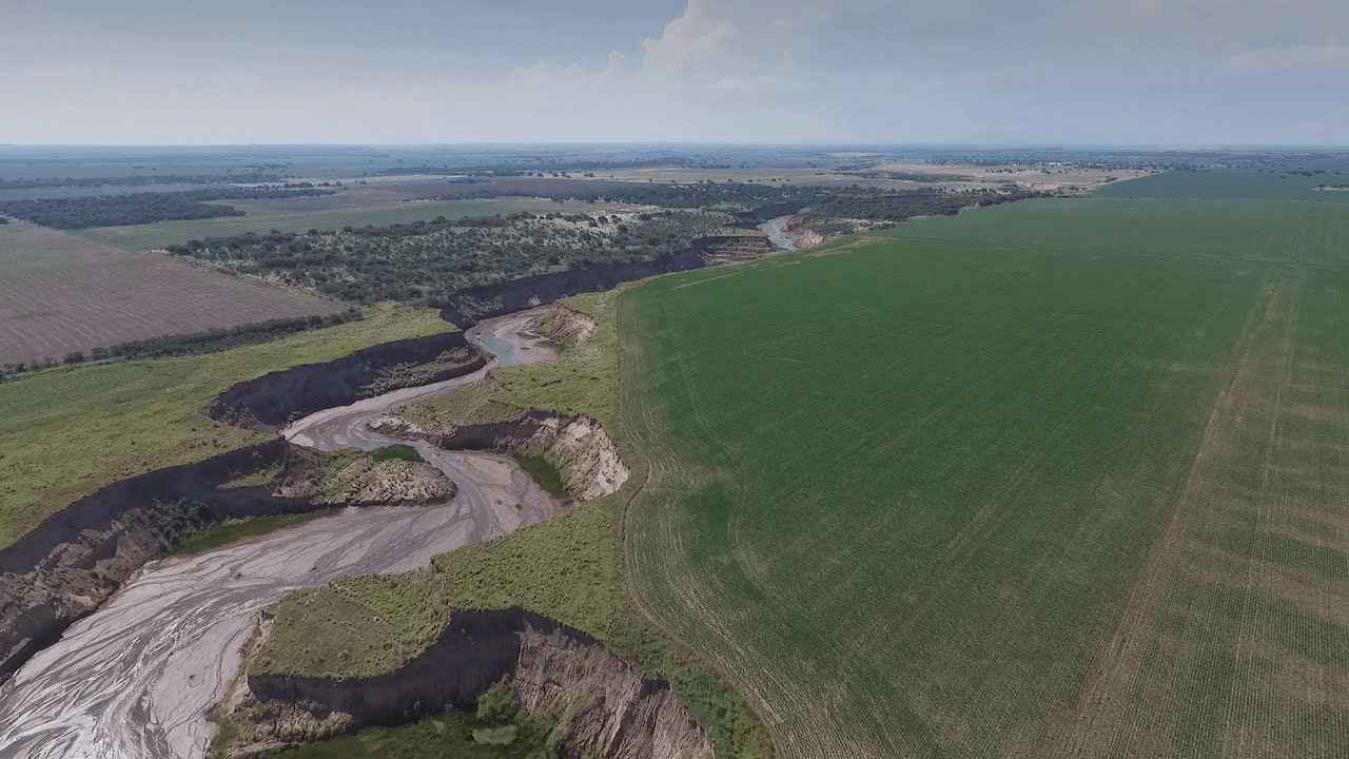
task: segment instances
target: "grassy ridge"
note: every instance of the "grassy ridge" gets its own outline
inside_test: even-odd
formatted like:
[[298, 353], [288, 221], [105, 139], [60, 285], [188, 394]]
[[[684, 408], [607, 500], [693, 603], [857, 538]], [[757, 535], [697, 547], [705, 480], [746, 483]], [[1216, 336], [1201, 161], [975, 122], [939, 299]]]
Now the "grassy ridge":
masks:
[[49, 370], [0, 386], [0, 487], [0, 545], [8, 544], [47, 516], [74, 500], [112, 482], [163, 467], [199, 461], [234, 448], [267, 440], [267, 434], [214, 423], [202, 411], [217, 394], [237, 382], [300, 364], [332, 360], [377, 343], [432, 334], [451, 329], [434, 311], [380, 306], [363, 320], [209, 355], [147, 360]]
[[[1335, 667], [1344, 629], [1327, 619], [1282, 627], [1299, 595], [1260, 594], [1260, 580], [1245, 586], [1250, 609], [1283, 609], [1283, 614], [1242, 612], [1218, 581], [1201, 590], [1213, 611], [1189, 623], [1198, 564], [1175, 563], [1162, 575], [1170, 592], [1137, 629], [1156, 689], [1129, 701], [1115, 743], [1084, 750], [1072, 726], [1091, 709], [1079, 702], [1092, 671], [1124, 666], [1103, 652], [1181, 497], [1216, 397], [1232, 381], [1242, 349], [1289, 268], [1328, 278], [1318, 297], [1341, 291], [1349, 213], [1328, 203], [1111, 200], [1036, 201], [910, 224], [885, 239], [849, 243], [850, 253], [778, 259], [736, 271], [706, 271], [659, 279], [624, 300], [623, 418], [650, 461], [651, 478], [629, 512], [627, 566], [644, 602], [664, 627], [729, 673], [767, 721], [784, 756], [1223, 755], [1221, 695], [1266, 706], [1239, 710], [1250, 746], [1326, 749], [1327, 725], [1345, 724], [1347, 700], [1327, 682], [1312, 695], [1257, 682], [1272, 661], [1291, 673]], [[1261, 577], [1291, 526], [1255, 541], [1264, 553], [1251, 555], [1253, 517], [1223, 498], [1220, 484], [1210, 513], [1182, 537], [1196, 540], [1219, 523], [1239, 577]], [[1343, 521], [1321, 551], [1287, 549], [1283, 569], [1304, 580], [1322, 572], [1320, 605], [1342, 598]], [[1315, 347], [1324, 372], [1343, 388], [1342, 338], [1335, 354]], [[1341, 518], [1326, 498], [1295, 543]], [[1265, 649], [1236, 677], [1232, 669], [1257, 628]], [[1168, 664], [1202, 630], [1210, 647], [1200, 656]], [[1286, 631], [1300, 629], [1320, 647], [1292, 656]], [[1324, 436], [1349, 434], [1340, 403]], [[1332, 310], [1306, 315], [1324, 341]], [[1182, 708], [1207, 690], [1208, 713]], [[1343, 494], [1341, 470], [1325, 469], [1335, 490]], [[1207, 734], [1207, 741], [1182, 739], [1185, 730]]]

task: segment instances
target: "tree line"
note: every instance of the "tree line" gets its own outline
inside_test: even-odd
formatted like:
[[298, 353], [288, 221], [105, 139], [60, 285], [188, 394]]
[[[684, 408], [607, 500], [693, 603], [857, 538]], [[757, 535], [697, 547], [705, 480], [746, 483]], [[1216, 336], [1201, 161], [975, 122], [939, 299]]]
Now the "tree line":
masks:
[[62, 358], [43, 361], [21, 362], [0, 365], [0, 381], [12, 379], [29, 372], [61, 365], [73, 365], [91, 362], [153, 358], [211, 353], [245, 345], [265, 342], [291, 333], [333, 326], [364, 318], [364, 312], [353, 307], [334, 314], [278, 319], [182, 335], [170, 335], [135, 341], [129, 341], [106, 347], [97, 347], [88, 352], [72, 351]]

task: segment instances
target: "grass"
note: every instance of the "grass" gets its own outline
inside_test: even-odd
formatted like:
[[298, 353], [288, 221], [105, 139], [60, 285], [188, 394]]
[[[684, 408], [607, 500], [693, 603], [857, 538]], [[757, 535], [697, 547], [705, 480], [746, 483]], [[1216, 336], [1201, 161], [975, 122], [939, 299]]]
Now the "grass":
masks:
[[613, 310], [620, 291], [579, 295], [566, 300], [567, 305], [596, 319], [596, 329], [590, 337], [579, 345], [564, 351], [559, 361], [549, 364], [534, 364], [496, 369], [490, 381], [479, 383], [454, 393], [402, 408], [399, 413], [413, 423], [426, 426], [479, 424], [514, 419], [528, 409], [551, 409], [563, 414], [588, 413], [607, 427], [617, 422], [617, 328]]
[[624, 603], [617, 575], [617, 556], [613, 539], [614, 504], [599, 502], [504, 538], [438, 556], [430, 569], [393, 576], [369, 576], [340, 580], [325, 588], [300, 591], [290, 595], [272, 610], [276, 620], [271, 637], [250, 664], [250, 671], [268, 674], [296, 674], [336, 677], [365, 677], [389, 672], [410, 660], [438, 638], [450, 618], [451, 608], [505, 608], [518, 604], [599, 637], [609, 638]]
[[299, 524], [321, 515], [327, 512], [313, 512], [302, 514], [288, 514], [227, 521], [215, 527], [190, 534], [183, 541], [173, 553], [177, 556], [190, 556], [265, 535], [293, 525]]
[[1032, 202], [908, 224], [891, 234], [732, 270], [698, 272], [658, 279], [623, 299], [622, 412], [626, 436], [644, 456], [645, 484], [626, 513], [624, 565], [643, 608], [664, 632], [706, 657], [756, 707], [782, 756], [1337, 756], [1349, 746], [1349, 704], [1342, 678], [1349, 620], [1329, 611], [1349, 601], [1345, 495], [1349, 495], [1343, 293], [1349, 292], [1349, 211], [1329, 202], [1091, 199]]
[[396, 444], [375, 450], [369, 456], [374, 462], [395, 461], [403, 461], [413, 463], [424, 463], [422, 456], [410, 445]]
[[163, 222], [151, 224], [94, 228], [77, 232], [79, 236], [128, 252], [140, 252], [212, 237], [229, 237], [252, 231], [262, 233], [274, 230], [285, 232], [303, 232], [310, 229], [335, 230], [348, 226], [380, 226], [431, 220], [441, 216], [457, 218], [526, 212], [597, 211], [610, 206], [574, 202], [558, 203], [542, 198], [497, 198], [415, 202], [377, 196], [355, 205], [342, 204], [343, 196], [337, 196], [337, 204], [331, 196], [308, 199], [302, 205], [293, 200], [240, 202], [229, 203], [246, 212], [246, 216]]
[[64, 506], [104, 485], [158, 468], [202, 460], [226, 451], [266, 440], [269, 434], [214, 423], [202, 411], [216, 395], [236, 382], [300, 364], [332, 360], [377, 343], [431, 334], [451, 329], [434, 311], [378, 306], [363, 320], [208, 355], [133, 361], [47, 370], [0, 386], [0, 485], [0, 546], [6, 545]]
[[1311, 200], [1338, 202], [1349, 200], [1349, 195], [1343, 192], [1325, 191], [1322, 187], [1349, 183], [1349, 174], [1301, 174], [1218, 171], [1173, 171], [1136, 180], [1109, 185], [1098, 191], [1098, 196], [1113, 198], [1149, 198], [1260, 199]]
[[516, 724], [484, 728], [466, 714], [451, 713], [406, 726], [393, 728], [370, 728], [355, 735], [320, 741], [293, 749], [277, 752], [275, 757], [289, 759], [547, 759], [555, 756], [551, 741], [552, 724], [545, 720], [519, 719]]
[[526, 450], [517, 452], [514, 457], [520, 466], [546, 493], [558, 497], [566, 497], [565, 485], [562, 474], [556, 465], [543, 454]]
[[[629, 489], [577, 507], [570, 513], [486, 543], [467, 546], [435, 558], [431, 568], [393, 577], [354, 578], [291, 594], [272, 609], [276, 620], [271, 637], [249, 664], [250, 672], [348, 677], [372, 676], [389, 672], [424, 650], [442, 631], [453, 608], [495, 609], [521, 606], [596, 637], [641, 666], [645, 674], [666, 678], [706, 725], [720, 756], [749, 758], [767, 755], [760, 729], [744, 704], [690, 655], [670, 649], [631, 606], [620, 572], [620, 513]], [[617, 293], [578, 296], [566, 302], [596, 319], [596, 331], [587, 341], [563, 351], [557, 364], [537, 364], [498, 370], [495, 383], [480, 383], [399, 412], [406, 418], [463, 424], [514, 418], [527, 408], [558, 408], [570, 413], [589, 413], [617, 430]]]

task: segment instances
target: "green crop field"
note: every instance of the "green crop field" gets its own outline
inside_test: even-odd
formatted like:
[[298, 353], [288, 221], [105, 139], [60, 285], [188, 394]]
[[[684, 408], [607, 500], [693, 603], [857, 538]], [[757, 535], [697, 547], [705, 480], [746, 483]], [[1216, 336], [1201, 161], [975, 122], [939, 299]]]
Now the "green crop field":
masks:
[[0, 435], [0, 546], [6, 545], [73, 500], [113, 482], [159, 468], [203, 460], [228, 450], [268, 440], [269, 434], [216, 423], [203, 412], [213, 398], [234, 383], [295, 365], [331, 360], [380, 342], [426, 335], [451, 329], [433, 310], [377, 306], [363, 320], [296, 334], [277, 340], [207, 355], [131, 361], [51, 369], [0, 385], [0, 417], [5, 423]]
[[1159, 174], [1142, 179], [1108, 185], [1097, 191], [1100, 197], [1192, 198], [1217, 199], [1289, 199], [1349, 202], [1349, 175], [1330, 173], [1269, 173], [1222, 171], [1177, 171]]
[[1317, 200], [1185, 199], [1179, 190], [1168, 197], [1032, 201], [907, 224], [888, 236], [854, 239], [812, 254], [661, 278], [624, 296], [621, 309], [621, 416], [642, 482], [624, 517], [624, 570], [645, 614], [734, 682], [767, 726], [781, 757], [1203, 757], [1342, 756], [1349, 752], [1349, 222], [1349, 207]]

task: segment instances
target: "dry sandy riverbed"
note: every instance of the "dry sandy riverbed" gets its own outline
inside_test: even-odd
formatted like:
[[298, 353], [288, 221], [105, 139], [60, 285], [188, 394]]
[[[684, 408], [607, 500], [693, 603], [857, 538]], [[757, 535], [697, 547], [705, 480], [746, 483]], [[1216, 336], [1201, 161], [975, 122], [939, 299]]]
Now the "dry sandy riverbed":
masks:
[[[0, 757], [95, 757], [99, 758], [204, 757], [213, 731], [206, 714], [226, 690], [241, 664], [240, 649], [252, 630], [258, 613], [292, 590], [355, 575], [399, 572], [426, 565], [433, 555], [500, 535], [560, 512], [562, 503], [544, 493], [511, 459], [486, 453], [444, 451], [418, 442], [419, 452], [459, 485], [454, 501], [439, 506], [357, 509], [310, 521], [254, 541], [187, 558], [166, 560], [148, 565], [100, 610], [70, 627], [60, 641], [36, 655], [0, 690]], [[518, 334], [532, 314], [524, 311], [484, 322], [468, 332], [470, 340], [497, 358], [480, 372], [429, 386], [397, 391], [348, 406], [320, 411], [295, 423], [282, 433], [294, 443], [329, 450], [345, 448], [374, 449], [398, 441], [370, 432], [365, 424], [399, 404], [476, 381], [493, 366], [551, 360], [555, 355], [546, 343]]]

